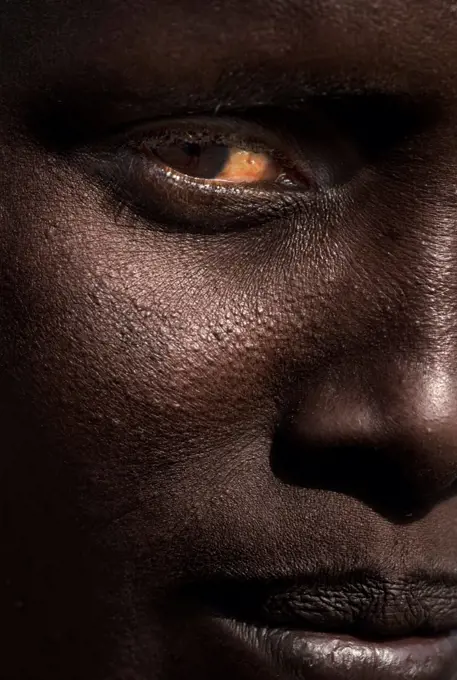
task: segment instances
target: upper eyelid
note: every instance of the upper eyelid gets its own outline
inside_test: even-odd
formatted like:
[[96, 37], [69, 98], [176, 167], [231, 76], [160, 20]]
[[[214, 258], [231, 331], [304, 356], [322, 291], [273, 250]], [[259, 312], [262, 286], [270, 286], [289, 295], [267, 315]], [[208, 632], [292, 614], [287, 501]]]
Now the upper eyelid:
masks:
[[280, 136], [267, 127], [239, 117], [190, 117], [181, 119], [164, 120], [136, 126], [131, 130], [119, 136], [120, 145], [134, 148], [148, 140], [152, 147], [165, 143], [188, 142], [216, 142], [256, 151], [269, 153], [273, 155], [282, 156], [286, 155], [284, 140]]

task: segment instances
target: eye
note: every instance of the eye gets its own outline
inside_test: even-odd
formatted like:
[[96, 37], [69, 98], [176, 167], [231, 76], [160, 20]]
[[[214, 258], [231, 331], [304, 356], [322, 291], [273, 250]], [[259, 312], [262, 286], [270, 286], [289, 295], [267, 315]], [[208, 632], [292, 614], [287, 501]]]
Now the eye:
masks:
[[287, 218], [296, 214], [299, 206], [317, 196], [316, 169], [308, 156], [306, 149], [290, 131], [283, 131], [280, 126], [262, 124], [259, 119], [225, 118], [189, 118], [163, 121], [140, 125], [114, 139], [109, 146], [104, 146], [97, 155], [96, 174], [105, 181], [117, 200], [116, 213], [123, 206], [153, 224], [168, 230], [203, 232], [220, 232], [244, 229]]
[[159, 146], [155, 151], [155, 155], [170, 171], [198, 179], [239, 184], [245, 184], [277, 181], [283, 172], [280, 166], [267, 152], [248, 150], [227, 144], [203, 143], [182, 143]]

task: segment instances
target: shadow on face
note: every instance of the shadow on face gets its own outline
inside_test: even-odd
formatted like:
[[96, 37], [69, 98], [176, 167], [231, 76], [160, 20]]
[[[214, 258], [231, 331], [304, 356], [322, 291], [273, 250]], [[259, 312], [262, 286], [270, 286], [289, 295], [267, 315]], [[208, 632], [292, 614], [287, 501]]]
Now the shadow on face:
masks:
[[0, 89], [0, 386], [2, 537], [0, 592], [5, 634], [0, 676], [8, 680], [39, 678], [178, 680], [188, 677], [215, 678], [398, 679], [451, 680], [456, 668], [457, 584], [456, 480], [457, 476], [457, 272], [456, 201], [457, 51], [454, 8], [437, 0], [317, 2], [148, 2], [1, 2]]

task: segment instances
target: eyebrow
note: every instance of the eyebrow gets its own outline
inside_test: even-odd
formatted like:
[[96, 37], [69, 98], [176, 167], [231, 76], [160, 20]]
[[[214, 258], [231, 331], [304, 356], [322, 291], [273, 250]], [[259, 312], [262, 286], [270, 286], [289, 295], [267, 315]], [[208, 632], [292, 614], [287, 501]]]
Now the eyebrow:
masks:
[[[53, 141], [107, 133], [125, 125], [193, 114], [214, 114], [259, 107], [301, 108], [314, 98], [340, 98], [366, 95], [423, 97], [440, 100], [450, 70], [454, 79], [453, 54], [445, 40], [423, 43], [424, 30], [409, 32], [409, 22], [402, 24], [389, 8], [391, 4], [413, 20], [416, 14], [399, 3], [374, 3], [380, 11], [370, 12], [371, 1], [343, 2], [312, 0], [235, 0], [207, 4], [216, 10], [211, 12], [190, 0], [106, 0], [103, 10], [91, 17], [91, 0], [79, 0], [70, 12], [63, 0], [44, 13], [33, 3], [8, 3], [13, 25], [15, 13], [25, 12], [24, 27], [27, 40], [9, 40], [11, 68], [7, 69], [15, 109], [37, 137]], [[16, 106], [16, 95], [23, 87], [25, 99]], [[397, 30], [396, 40], [387, 40], [388, 29]], [[433, 37], [433, 2], [429, 11]], [[429, 26], [421, 13], [419, 26]], [[9, 96], [6, 86], [1, 93]]]
[[313, 100], [362, 97], [397, 98], [410, 98], [410, 94], [386, 81], [359, 76], [349, 78], [337, 73], [324, 78], [312, 72], [312, 68], [297, 70], [285, 70], [270, 64], [261, 69], [245, 68], [223, 68], [216, 83], [210, 88], [192, 82], [173, 83], [169, 86], [144, 84], [133, 79], [127, 84], [112, 75], [108, 77], [101, 75], [86, 79], [83, 74], [71, 80], [71, 86], [61, 84], [48, 88], [46, 96], [38, 96], [29, 109], [28, 121], [40, 139], [47, 144], [65, 146], [66, 139], [77, 143], [80, 139], [115, 133], [124, 127], [160, 119], [183, 117], [193, 115], [219, 115], [261, 107], [270, 107], [297, 110], [304, 108]]

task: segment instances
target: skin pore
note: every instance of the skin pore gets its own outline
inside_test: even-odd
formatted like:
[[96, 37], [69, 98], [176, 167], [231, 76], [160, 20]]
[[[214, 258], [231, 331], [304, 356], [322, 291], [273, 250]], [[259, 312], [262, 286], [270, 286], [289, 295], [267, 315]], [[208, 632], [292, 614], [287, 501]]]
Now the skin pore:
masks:
[[[207, 611], [220, 610], [219, 593], [237, 584], [320, 583], [311, 593], [306, 626], [333, 631], [346, 580], [362, 581], [364, 595], [354, 609], [348, 633], [393, 637], [457, 629], [457, 77], [456, 6], [442, 0], [205, 0], [199, 4], [188, 0], [0, 0], [0, 342], [1, 512], [0, 609], [2, 620], [1, 679], [145, 680], [290, 678], [287, 669], [260, 660], [219, 628]], [[213, 164], [226, 148], [258, 155], [263, 182], [247, 182], [242, 164], [219, 181], [198, 174], [201, 148]], [[388, 678], [389, 656], [369, 678]], [[324, 617], [320, 587], [333, 595]], [[175, 158], [195, 173], [176, 174]], [[333, 678], [326, 666], [309, 680]], [[450, 669], [432, 676], [452, 680]]]

